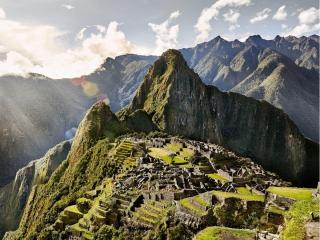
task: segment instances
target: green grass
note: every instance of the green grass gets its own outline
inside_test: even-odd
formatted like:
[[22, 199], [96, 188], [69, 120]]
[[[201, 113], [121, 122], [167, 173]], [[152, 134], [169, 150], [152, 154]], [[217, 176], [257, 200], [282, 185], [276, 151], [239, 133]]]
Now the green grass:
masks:
[[181, 144], [177, 143], [169, 143], [171, 144], [167, 144], [166, 147], [167, 149], [173, 151], [174, 152], [178, 152], [181, 148], [182, 147]]
[[180, 165], [180, 167], [187, 168], [193, 168], [193, 165], [189, 164], [182, 164], [184, 165]]
[[201, 205], [204, 206], [209, 206], [208, 202], [207, 202], [199, 195], [195, 196], [192, 198]]
[[245, 187], [239, 187], [237, 188], [236, 188], [238, 193], [240, 194], [247, 195], [251, 195], [252, 193], [253, 192], [249, 192], [251, 191]]
[[180, 199], [180, 204], [184, 207], [191, 210], [191, 211], [200, 216], [202, 216], [206, 214], [207, 213], [193, 204], [191, 203], [190, 198], [186, 198], [181, 200]]
[[82, 214], [82, 212], [80, 212], [77, 206], [78, 205], [70, 205], [72, 206], [68, 206], [67, 209], [66, 207], [64, 211], [67, 212], [72, 212], [78, 214]]
[[228, 192], [216, 191], [212, 191], [212, 194], [219, 198], [237, 198], [242, 200], [251, 201], [258, 201], [263, 202], [265, 198], [263, 195], [259, 195], [254, 193], [243, 193], [239, 192], [239, 193]]
[[282, 240], [301, 240], [305, 239], [305, 236], [304, 225], [307, 221], [311, 219], [311, 213], [318, 213], [320, 208], [320, 204], [319, 199], [310, 199], [308, 200], [301, 200], [294, 203], [286, 214], [285, 216], [286, 222], [285, 227], [283, 231], [280, 236]]
[[153, 224], [156, 223], [156, 220], [155, 220], [151, 218], [147, 218], [149, 217], [145, 216], [138, 212], [134, 212], [133, 215], [135, 217], [139, 219], [141, 219], [145, 221], [149, 222]]
[[182, 148], [184, 149], [180, 152], [180, 156], [187, 158], [191, 158], [194, 154], [194, 151], [193, 150], [186, 148]]
[[144, 214], [152, 216], [156, 218], [160, 216], [156, 213], [149, 211], [145, 209], [140, 209], [139, 211], [143, 212]]
[[165, 163], [170, 164], [174, 164], [172, 163], [179, 164], [187, 164], [188, 162], [184, 160], [184, 159], [179, 156], [171, 157], [172, 156], [168, 156], [172, 153], [167, 150], [162, 148], [150, 148], [150, 156], [157, 158], [158, 158], [162, 159]]
[[212, 174], [207, 174], [207, 176], [213, 179], [214, 179], [218, 180], [222, 182], [226, 182], [229, 180], [225, 178], [217, 173], [210, 173]]
[[278, 195], [282, 197], [284, 197], [296, 200], [311, 200], [312, 198], [312, 193], [315, 189], [302, 188], [286, 187], [269, 187], [267, 191]]
[[208, 227], [201, 231], [195, 236], [194, 240], [223, 240], [227, 239], [222, 237], [224, 233], [227, 234], [233, 235], [233, 237], [238, 237], [242, 239], [248, 239], [253, 240], [255, 236], [255, 231], [251, 230], [243, 229], [235, 229], [224, 227], [219, 227], [215, 226], [213, 227]]
[[162, 148], [149, 148], [149, 152], [150, 150], [149, 154], [153, 157], [158, 158], [162, 158], [163, 156], [167, 156], [171, 153], [170, 152]]
[[93, 202], [91, 200], [84, 197], [80, 197], [82, 198], [77, 199], [76, 203], [77, 201], [77, 205], [78, 204], [89, 202]]
[[286, 212], [286, 211], [281, 209], [276, 206], [272, 206], [274, 205], [270, 206], [269, 205], [268, 212], [276, 214], [279, 214], [284, 216]]
[[180, 157], [179, 156], [175, 156], [173, 159], [173, 163], [178, 164], [188, 164], [188, 162]]

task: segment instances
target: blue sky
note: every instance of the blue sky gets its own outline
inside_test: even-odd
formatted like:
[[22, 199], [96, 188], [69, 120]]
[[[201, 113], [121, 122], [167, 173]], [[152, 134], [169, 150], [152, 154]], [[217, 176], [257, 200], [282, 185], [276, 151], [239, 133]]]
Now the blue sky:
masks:
[[310, 0], [271, 0], [267, 1], [257, 0], [137, 0], [44, 0], [0, 0], [0, 75], [13, 72], [19, 74], [26, 73], [30, 71], [37, 72], [56, 78], [63, 77], [71, 77], [81, 74], [85, 74], [93, 70], [108, 56], [112, 57], [129, 52], [144, 54], [159, 54], [168, 48], [192, 47], [197, 43], [209, 40], [218, 35], [230, 40], [237, 38], [243, 41], [248, 35], [259, 34], [266, 38], [273, 38], [277, 35], [309, 35], [320, 32], [318, 1]]

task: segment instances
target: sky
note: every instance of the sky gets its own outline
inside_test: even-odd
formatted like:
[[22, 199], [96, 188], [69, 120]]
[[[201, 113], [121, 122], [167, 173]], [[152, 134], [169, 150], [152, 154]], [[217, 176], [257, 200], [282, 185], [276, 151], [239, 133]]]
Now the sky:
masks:
[[271, 39], [278, 35], [285, 36], [292, 35], [297, 36], [319, 34], [320, 26], [319, 20], [320, 12], [317, 0], [174, 0], [29, 0], [0, 0], [0, 75], [15, 74], [25, 76], [31, 72], [42, 74], [52, 78], [71, 78], [91, 73], [107, 58], [129, 53], [148, 55], [159, 55], [168, 48], [175, 48], [192, 47], [199, 43], [207, 41], [219, 35], [228, 40], [238, 39], [243, 41], [250, 35], [258, 34], [267, 39]]

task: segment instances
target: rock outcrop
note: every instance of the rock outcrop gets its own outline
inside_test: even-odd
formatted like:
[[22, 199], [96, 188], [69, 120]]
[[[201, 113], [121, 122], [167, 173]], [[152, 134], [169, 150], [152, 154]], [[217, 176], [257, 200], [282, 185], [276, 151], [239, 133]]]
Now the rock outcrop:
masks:
[[199, 76], [189, 68], [181, 53], [175, 50], [167, 50], [154, 64], [150, 69], [132, 102], [125, 111], [130, 114], [139, 109], [143, 109], [151, 116], [154, 123], [162, 130], [174, 135], [181, 135], [190, 138], [213, 142], [224, 146], [242, 155], [250, 156], [258, 163], [268, 169], [278, 173], [283, 177], [296, 183], [305, 184], [315, 183], [319, 175], [314, 171], [310, 173], [305, 170], [311, 166], [317, 170], [318, 162], [316, 158], [308, 158], [318, 150], [318, 144], [311, 147], [295, 125], [283, 111], [264, 101], [258, 101], [236, 93], [223, 93], [215, 87], [203, 84]]

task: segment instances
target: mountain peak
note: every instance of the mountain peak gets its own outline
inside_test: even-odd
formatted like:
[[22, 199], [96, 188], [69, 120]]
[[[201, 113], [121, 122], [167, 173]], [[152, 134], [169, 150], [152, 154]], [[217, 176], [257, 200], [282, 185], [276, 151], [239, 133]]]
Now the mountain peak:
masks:
[[262, 43], [260, 42], [265, 40], [259, 35], [251, 35], [253, 36], [249, 36], [245, 42], [248, 43], [255, 44], [257, 44]]
[[[245, 155], [253, 156], [261, 164], [289, 179], [301, 179], [304, 172], [306, 161], [305, 139], [291, 120], [279, 109], [266, 102], [262, 102], [234, 93], [224, 93], [212, 86], [207, 86], [203, 84], [199, 76], [188, 67], [180, 52], [176, 50], [168, 50], [156, 61], [149, 71], [131, 103], [123, 114], [128, 116], [138, 110], [142, 110], [150, 116], [157, 127], [161, 130], [173, 135], [178, 135], [212, 142], [226, 146], [232, 150]], [[262, 126], [271, 126], [266, 128]]]
[[182, 63], [186, 65], [187, 67], [187, 64], [183, 56], [180, 51], [174, 49], [170, 49], [166, 51], [161, 55], [161, 58], [169, 65], [174, 65]]
[[107, 104], [103, 101], [99, 101], [92, 106], [83, 119], [80, 124], [73, 142], [69, 157], [70, 162], [74, 162], [81, 156], [99, 140], [106, 137], [113, 138], [122, 133], [124, 129], [118, 119]]

